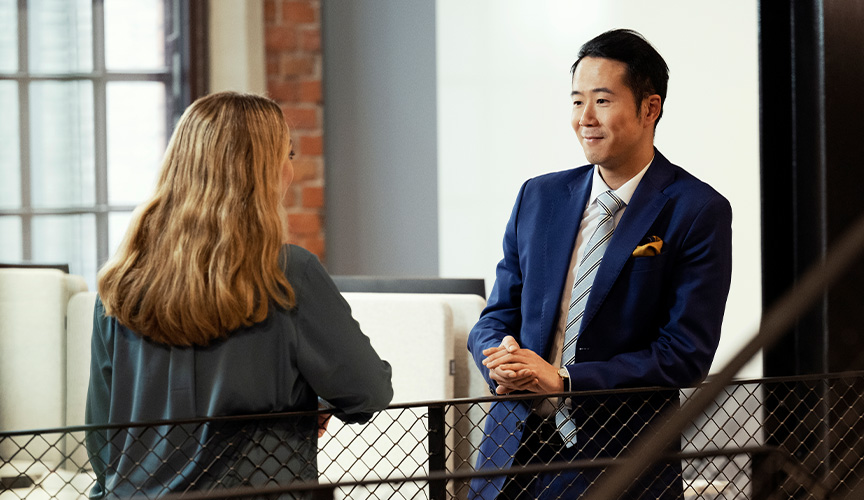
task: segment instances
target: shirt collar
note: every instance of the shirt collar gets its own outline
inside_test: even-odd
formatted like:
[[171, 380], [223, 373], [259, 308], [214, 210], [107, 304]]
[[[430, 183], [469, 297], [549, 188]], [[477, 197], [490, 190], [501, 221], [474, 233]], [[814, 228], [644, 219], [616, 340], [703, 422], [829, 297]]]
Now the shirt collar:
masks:
[[[653, 161], [653, 156], [652, 159], [644, 168], [616, 190], [612, 190], [625, 204], [629, 204], [632, 197], [641, 180]], [[589, 206], [594, 203], [599, 194], [611, 189], [603, 179], [599, 172], [599, 168], [595, 165], [593, 171], [592, 187], [588, 204]]]

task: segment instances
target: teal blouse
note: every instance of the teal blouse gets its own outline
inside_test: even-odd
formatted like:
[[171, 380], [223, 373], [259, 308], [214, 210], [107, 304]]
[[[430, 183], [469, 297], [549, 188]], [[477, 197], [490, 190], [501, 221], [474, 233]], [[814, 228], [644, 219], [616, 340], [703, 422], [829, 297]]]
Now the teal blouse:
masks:
[[[375, 412], [386, 407], [392, 399], [391, 366], [381, 360], [353, 318], [348, 305], [316, 257], [298, 246], [286, 246], [287, 262], [286, 275], [296, 294], [296, 307], [290, 311], [274, 307], [263, 322], [237, 330], [205, 347], [174, 347], [149, 341], [106, 315], [103, 304], [97, 299], [94, 314], [90, 383], [87, 397], [86, 420], [88, 424], [121, 423], [316, 410], [319, 396], [334, 407], [335, 416], [348, 423], [368, 421]], [[148, 495], [223, 487], [285, 485], [296, 480], [316, 480], [317, 425], [315, 416], [241, 423], [213, 423], [89, 431], [86, 443], [98, 479], [90, 497]]]

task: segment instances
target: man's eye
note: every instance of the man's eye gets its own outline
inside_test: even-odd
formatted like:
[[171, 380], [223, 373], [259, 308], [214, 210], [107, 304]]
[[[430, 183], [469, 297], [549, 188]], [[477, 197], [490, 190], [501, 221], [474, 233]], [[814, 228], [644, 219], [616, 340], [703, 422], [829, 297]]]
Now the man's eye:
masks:
[[601, 98], [597, 100], [597, 103], [600, 104], [608, 103], [609, 101], [606, 99]]
[[573, 105], [575, 106], [579, 106], [582, 105], [582, 101], [573, 101]]

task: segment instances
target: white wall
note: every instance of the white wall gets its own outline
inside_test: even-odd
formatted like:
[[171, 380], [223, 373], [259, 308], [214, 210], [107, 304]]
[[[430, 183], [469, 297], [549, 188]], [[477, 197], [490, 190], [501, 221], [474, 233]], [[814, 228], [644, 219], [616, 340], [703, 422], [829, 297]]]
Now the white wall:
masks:
[[[548, 0], [541, 2], [525, 0], [438, 0], [436, 6], [438, 124], [439, 240], [440, 274], [445, 277], [485, 277], [490, 290], [494, 277], [494, 268], [501, 256], [501, 237], [519, 186], [531, 176], [585, 164], [584, 156], [570, 125], [570, 68], [582, 43], [608, 29], [627, 27], [641, 32], [661, 52], [670, 67], [670, 81], [664, 115], [658, 127], [655, 143], [667, 158], [713, 186], [730, 200], [733, 208], [733, 278], [720, 347], [712, 371], [717, 371], [756, 330], [761, 312], [759, 172], [757, 1], [693, 2], [686, 0], [616, 0], [603, 2]], [[761, 376], [761, 359], [754, 359], [739, 376]]]

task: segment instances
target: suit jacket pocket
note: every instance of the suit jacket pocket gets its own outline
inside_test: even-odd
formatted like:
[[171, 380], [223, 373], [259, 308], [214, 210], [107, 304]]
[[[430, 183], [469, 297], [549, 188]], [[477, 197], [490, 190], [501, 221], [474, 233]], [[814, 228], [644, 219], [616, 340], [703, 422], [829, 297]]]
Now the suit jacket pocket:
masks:
[[634, 273], [645, 272], [661, 268], [665, 265], [669, 258], [671, 252], [667, 251], [655, 256], [630, 257], [625, 267], [624, 271]]

